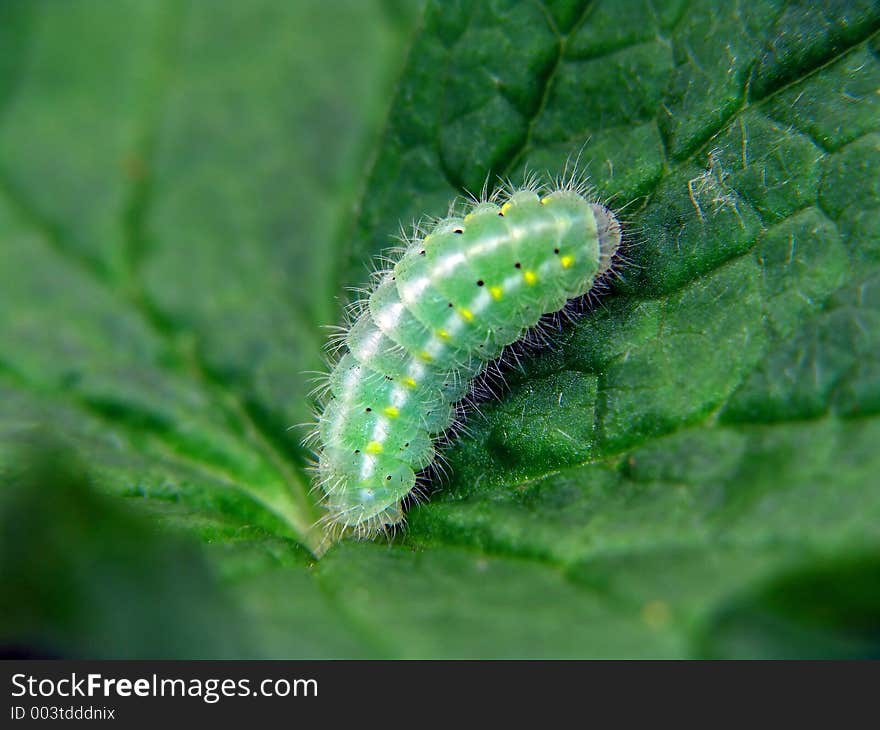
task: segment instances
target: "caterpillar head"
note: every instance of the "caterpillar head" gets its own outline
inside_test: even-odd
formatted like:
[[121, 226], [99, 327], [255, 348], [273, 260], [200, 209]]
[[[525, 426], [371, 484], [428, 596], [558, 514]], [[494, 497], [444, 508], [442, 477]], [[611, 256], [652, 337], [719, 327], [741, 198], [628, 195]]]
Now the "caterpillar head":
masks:
[[612, 260], [620, 245], [621, 239], [621, 229], [619, 221], [609, 209], [599, 204], [592, 204], [591, 207], [595, 218], [599, 244], [599, 263], [598, 276], [602, 275], [610, 268]]

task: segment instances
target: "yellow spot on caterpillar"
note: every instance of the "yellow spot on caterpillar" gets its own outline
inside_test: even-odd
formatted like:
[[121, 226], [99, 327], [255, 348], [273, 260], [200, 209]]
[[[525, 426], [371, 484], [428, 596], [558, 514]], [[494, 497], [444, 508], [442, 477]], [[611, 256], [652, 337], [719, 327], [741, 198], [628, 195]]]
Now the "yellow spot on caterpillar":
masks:
[[413, 388], [417, 387], [417, 382], [411, 377], [407, 377], [403, 379], [403, 383], [408, 387]]
[[433, 356], [428, 352], [423, 350], [418, 355], [419, 358], [425, 362], [429, 363], [434, 360]]
[[489, 288], [491, 296], [496, 300], [500, 300], [503, 295], [503, 289], [498, 286], [493, 286]]
[[527, 270], [523, 272], [523, 277], [527, 285], [534, 285], [537, 281], [537, 275], [533, 271]]
[[511, 206], [511, 202], [507, 202], [501, 207], [501, 211], [502, 215], [506, 215]]
[[449, 333], [444, 329], [442, 329], [437, 331], [437, 335], [442, 339], [447, 340], [451, 339]]
[[430, 233], [425, 236], [423, 240], [423, 244], [427, 245], [432, 238], [434, 234]]
[[549, 196], [548, 196], [541, 199], [540, 202], [542, 205], [546, 205], [549, 201], [550, 200]]
[[367, 445], [365, 449], [367, 453], [376, 455], [383, 453], [384, 448], [381, 442], [375, 441], [370, 441]]
[[473, 321], [474, 317], [473, 313], [469, 309], [463, 308], [459, 308], [458, 311], [459, 313], [466, 321], [471, 322]]
[[467, 214], [464, 218], [464, 222], [468, 222], [474, 218], [476, 214], [473, 212]]
[[568, 255], [561, 257], [560, 262], [563, 268], [570, 268], [574, 261], [574, 257]]
[[399, 409], [394, 406], [386, 406], [383, 411], [389, 418], [397, 418], [399, 415]]

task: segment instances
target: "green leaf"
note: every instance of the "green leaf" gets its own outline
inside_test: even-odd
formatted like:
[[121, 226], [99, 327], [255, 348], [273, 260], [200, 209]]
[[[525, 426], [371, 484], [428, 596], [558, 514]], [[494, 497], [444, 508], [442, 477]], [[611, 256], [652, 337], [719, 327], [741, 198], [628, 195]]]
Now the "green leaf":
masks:
[[[876, 656], [880, 606], [873, 592], [880, 544], [880, 37], [880, 12], [872, 1], [726, 3], [461, 0], [428, 3], [403, 64], [419, 3], [347, 2], [342, 9], [316, 3], [18, 2], [0, 8], [0, 472], [16, 475], [20, 446], [45, 426], [77, 452], [96, 488], [120, 497], [144, 519], [194, 536], [230, 609], [216, 620], [247, 645], [219, 644], [214, 653], [254, 656], [626, 656]], [[359, 285], [401, 221], [444, 212], [451, 196], [530, 170], [559, 171], [577, 157], [601, 196], [627, 220], [626, 260], [600, 305], [508, 372], [506, 386], [448, 451], [452, 474], [425, 505], [410, 509], [408, 530], [391, 544], [342, 543], [317, 563], [305, 452], [290, 425], [309, 419], [308, 370], [321, 368], [322, 325], [337, 320], [345, 287]], [[49, 628], [10, 638], [89, 655], [89, 643], [66, 644]], [[183, 639], [168, 655], [196, 653]], [[139, 646], [118, 644], [117, 655], [136, 655]]]
[[193, 545], [178, 536], [158, 533], [118, 499], [112, 501], [92, 491], [82, 470], [51, 442], [40, 441], [38, 447], [24, 454], [20, 470], [5, 474], [4, 489], [0, 494], [0, 568], [4, 588], [0, 604], [3, 641], [11, 643], [13, 649], [49, 655], [137, 656], [212, 657], [248, 656], [252, 650], [244, 632], [228, 632], [227, 626], [241, 624], [244, 618], [218, 583]]

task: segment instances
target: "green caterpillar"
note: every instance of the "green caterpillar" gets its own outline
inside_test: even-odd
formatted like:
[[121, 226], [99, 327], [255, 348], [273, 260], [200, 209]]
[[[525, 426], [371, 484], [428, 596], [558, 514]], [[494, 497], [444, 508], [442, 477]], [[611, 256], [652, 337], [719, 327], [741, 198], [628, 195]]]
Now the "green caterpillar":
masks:
[[365, 538], [394, 527], [404, 519], [402, 501], [415, 489], [420, 474], [436, 461], [435, 442], [455, 421], [455, 405], [465, 397], [474, 378], [509, 345], [538, 324], [542, 315], [562, 309], [568, 300], [589, 293], [597, 278], [607, 271], [621, 241], [620, 223], [610, 209], [587, 199], [583, 186], [571, 181], [543, 194], [537, 186], [498, 193], [488, 200], [472, 203], [466, 212], [439, 220], [425, 236], [414, 235], [394, 265], [380, 274], [350, 329], [344, 329], [339, 340], [344, 353], [329, 375], [325, 400], [314, 436], [319, 442], [316, 477], [327, 513], [323, 521], [329, 530]]

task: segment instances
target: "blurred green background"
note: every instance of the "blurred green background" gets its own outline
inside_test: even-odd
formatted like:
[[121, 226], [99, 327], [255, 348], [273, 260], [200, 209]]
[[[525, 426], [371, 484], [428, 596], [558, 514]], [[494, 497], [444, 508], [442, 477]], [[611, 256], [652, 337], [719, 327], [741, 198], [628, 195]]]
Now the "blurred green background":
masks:
[[[880, 8], [873, 2], [830, 0], [824, 3], [545, 0], [397, 0], [3, 0], [0, 9], [0, 646], [11, 656], [116, 657], [880, 657], [880, 50]], [[578, 152], [598, 194], [628, 221], [628, 261], [602, 305], [507, 375], [507, 386], [448, 452], [454, 476], [423, 506], [410, 511], [408, 531], [392, 543], [340, 543], [316, 561], [313, 505], [297, 423], [310, 419], [308, 370], [322, 369], [325, 329], [402, 223], [445, 211], [450, 197], [531, 168], [556, 173]]]

